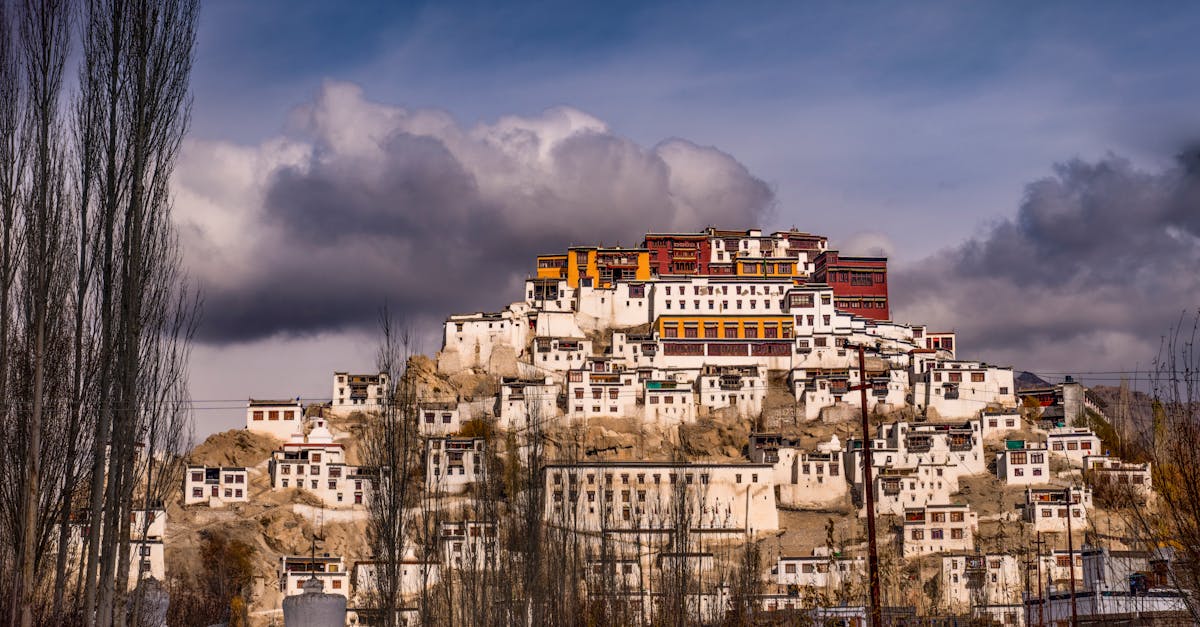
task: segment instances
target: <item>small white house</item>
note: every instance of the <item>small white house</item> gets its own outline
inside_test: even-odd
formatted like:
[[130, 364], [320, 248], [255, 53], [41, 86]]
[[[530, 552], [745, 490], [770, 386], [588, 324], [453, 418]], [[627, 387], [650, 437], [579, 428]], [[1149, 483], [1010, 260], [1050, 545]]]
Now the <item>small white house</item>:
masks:
[[441, 549], [441, 556], [443, 567], [448, 570], [483, 570], [490, 565], [494, 569], [499, 547], [499, 541], [496, 521], [473, 520], [440, 522], [437, 531], [437, 539]]
[[1048, 532], [1066, 532], [1069, 525], [1074, 533], [1085, 530], [1088, 519], [1088, 511], [1092, 506], [1092, 488], [1075, 486], [1068, 488], [1027, 488], [1025, 495], [1025, 521], [1033, 523], [1035, 531]]
[[904, 518], [901, 530], [902, 553], [905, 558], [922, 555], [949, 552], [965, 552], [974, 548], [974, 536], [978, 528], [978, 515], [970, 510], [970, 506], [963, 504], [941, 504], [909, 509], [904, 512]]
[[1052, 454], [1066, 458], [1073, 467], [1083, 467], [1083, 457], [1102, 453], [1100, 439], [1090, 429], [1073, 427], [1058, 427], [1050, 430], [1048, 434], [1048, 445]]
[[418, 404], [419, 424], [419, 432], [423, 435], [431, 435], [440, 436], [458, 433], [463, 423], [459, 404], [455, 402], [436, 402], [426, 401]]
[[986, 409], [981, 412], [980, 418], [982, 425], [982, 432], [985, 442], [996, 442], [1002, 440], [1012, 432], [1021, 430], [1023, 425], [1019, 410], [1015, 408], [1004, 408], [1000, 409]]
[[303, 430], [304, 418], [304, 409], [299, 400], [263, 400], [249, 399], [247, 407], [247, 430], [272, 436], [280, 440], [287, 440], [292, 433]]
[[272, 490], [296, 488], [312, 493], [322, 501], [325, 507], [336, 508], [365, 508], [371, 487], [371, 478], [361, 473], [358, 467], [346, 464], [342, 445], [335, 443], [331, 434], [322, 421], [318, 421], [307, 437], [297, 431], [280, 450], [273, 452], [269, 465]]
[[941, 590], [944, 602], [949, 612], [957, 614], [972, 613], [973, 609], [991, 606], [1007, 606], [1021, 604], [1024, 581], [1017, 556], [1005, 554], [986, 554], [961, 553], [942, 556]]
[[[399, 593], [402, 599], [410, 600], [420, 595], [421, 591], [437, 584], [440, 580], [440, 564], [436, 559], [422, 558], [411, 547], [405, 550], [398, 566]], [[368, 607], [378, 584], [378, 570], [385, 565], [378, 561], [359, 561], [352, 567], [351, 578], [353, 585], [353, 595], [351, 600], [355, 606]]]
[[813, 551], [812, 556], [796, 557], [783, 556], [779, 558], [771, 571], [772, 580], [776, 585], [790, 589], [794, 587], [800, 590], [831, 591], [863, 586], [866, 575], [866, 560], [861, 557], [849, 557], [831, 554], [826, 548], [822, 547]]
[[133, 509], [130, 529], [131, 539], [129, 582], [129, 589], [135, 589], [141, 579], [152, 577], [160, 581], [165, 581], [166, 574], [164, 543], [167, 520], [167, 512], [159, 506], [151, 510]]
[[1119, 498], [1126, 493], [1130, 496], [1143, 501], [1152, 495], [1152, 475], [1150, 462], [1136, 463], [1126, 462], [1118, 458], [1106, 455], [1090, 455], [1083, 458], [1083, 469], [1085, 480], [1095, 488], [1107, 490], [1114, 497]]
[[189, 465], [184, 474], [184, 505], [192, 505], [203, 502], [212, 507], [221, 507], [229, 503], [244, 502], [249, 499], [248, 472], [245, 467], [209, 467], [201, 465]]
[[767, 384], [764, 369], [756, 364], [746, 366], [705, 366], [696, 382], [696, 399], [699, 406], [711, 411], [728, 407], [736, 407], [739, 416], [748, 418], [755, 417], [762, 413], [763, 402], [766, 396]]
[[[873, 476], [876, 515], [902, 515], [905, 511], [930, 505], [948, 503], [951, 495], [959, 490], [957, 467], [949, 464], [922, 464], [914, 468], [885, 469]], [[865, 504], [860, 510], [859, 516], [866, 516]]]
[[959, 476], [987, 474], [980, 423], [977, 418], [963, 422], [913, 423], [903, 421], [879, 426], [880, 438], [885, 440], [885, 447], [897, 451], [897, 460], [886, 465], [902, 468], [913, 468], [922, 464], [948, 465], [957, 466]]
[[327, 594], [339, 594], [348, 598], [350, 594], [350, 579], [342, 558], [325, 554], [314, 556], [281, 556], [277, 574], [281, 592], [286, 596], [304, 594], [303, 585], [307, 580], [315, 578], [323, 584], [323, 592]]
[[914, 378], [913, 391], [913, 403], [918, 409], [933, 408], [941, 418], [967, 418], [979, 416], [981, 410], [997, 407], [1014, 408], [1016, 404], [1013, 372], [1011, 368], [1000, 368], [980, 362], [953, 360], [933, 362], [923, 376]]
[[590, 340], [575, 338], [535, 337], [533, 343], [533, 352], [531, 356], [533, 365], [547, 371], [559, 373], [583, 367], [587, 358], [591, 355], [592, 345]]
[[498, 427], [508, 429], [526, 429], [531, 419], [541, 422], [551, 421], [559, 415], [558, 406], [559, 386], [553, 383], [552, 379], [548, 377], [544, 379], [524, 379], [506, 378], [502, 380], [500, 395], [497, 400]]
[[648, 424], [655, 424], [663, 426], [694, 422], [696, 418], [696, 404], [693, 397], [692, 386], [672, 380], [646, 380], [644, 384], [644, 421]]
[[[781, 447], [769, 452], [770, 459], [774, 459], [774, 479], [778, 487], [780, 504], [789, 507], [821, 507], [837, 503], [849, 494], [849, 481], [844, 471], [845, 453], [839, 440], [835, 434], [829, 442], [817, 444], [817, 451], [801, 451], [791, 446]], [[752, 447], [759, 443], [752, 437]]]
[[1004, 451], [996, 454], [996, 476], [1007, 485], [1031, 485], [1044, 484], [1050, 482], [1049, 456], [1047, 446], [1043, 443], [1029, 442], [1017, 440], [1008, 440]]
[[426, 441], [426, 489], [427, 493], [456, 494], [465, 493], [471, 485], [486, 478], [486, 471], [484, 454], [485, 438], [434, 437]]
[[331, 406], [331, 413], [342, 416], [355, 412], [377, 412], [381, 410], [386, 399], [389, 380], [388, 373], [366, 374], [353, 374], [345, 372], [335, 372], [333, 376], [333, 392]]
[[582, 420], [601, 416], [624, 417], [634, 417], [638, 415], [637, 400], [639, 389], [636, 372], [624, 369], [623, 365], [609, 360], [595, 359], [590, 360], [586, 368], [568, 371], [567, 400], [568, 415], [573, 419]]

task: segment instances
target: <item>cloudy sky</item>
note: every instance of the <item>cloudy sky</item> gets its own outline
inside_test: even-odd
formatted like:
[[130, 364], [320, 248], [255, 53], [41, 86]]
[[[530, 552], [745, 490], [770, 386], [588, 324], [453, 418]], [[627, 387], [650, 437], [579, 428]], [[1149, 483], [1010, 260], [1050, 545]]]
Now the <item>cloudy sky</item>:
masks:
[[827, 6], [792, 3], [428, 3], [205, 1], [195, 70], [193, 124], [176, 176], [176, 206], [189, 271], [205, 292], [205, 317], [191, 366], [198, 435], [239, 425], [247, 396], [329, 397], [331, 370], [370, 370], [378, 309], [385, 303], [417, 329], [426, 352], [437, 350], [436, 324], [448, 313], [494, 309], [514, 299], [535, 254], [582, 242], [635, 243], [643, 231], [726, 226], [795, 227], [828, 235], [842, 251], [884, 253], [892, 257], [894, 318], [958, 330], [962, 354], [1044, 373], [1120, 371], [1149, 364], [1161, 333], [1185, 310], [1200, 307], [1200, 37], [1200, 7], [1187, 3], [843, 3]]

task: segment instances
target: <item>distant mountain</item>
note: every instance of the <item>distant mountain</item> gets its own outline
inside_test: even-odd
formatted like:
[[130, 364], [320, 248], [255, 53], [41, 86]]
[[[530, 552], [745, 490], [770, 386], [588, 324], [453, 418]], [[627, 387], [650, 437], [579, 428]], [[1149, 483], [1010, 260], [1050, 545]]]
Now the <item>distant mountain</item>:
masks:
[[1015, 378], [1015, 385], [1018, 393], [1022, 391], [1034, 388], [1047, 387], [1053, 385], [1031, 372], [1021, 371]]

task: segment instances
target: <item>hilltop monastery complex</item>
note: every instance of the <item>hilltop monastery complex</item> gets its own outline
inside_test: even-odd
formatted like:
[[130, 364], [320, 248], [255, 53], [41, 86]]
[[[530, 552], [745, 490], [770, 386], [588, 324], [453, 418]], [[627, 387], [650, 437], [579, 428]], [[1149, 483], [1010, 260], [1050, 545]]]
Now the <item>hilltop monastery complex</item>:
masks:
[[[882, 546], [896, 569], [914, 568], [937, 589], [939, 614], [988, 619], [1007, 626], [1062, 621], [1073, 598], [1091, 616], [1177, 612], [1181, 602], [1171, 594], [1139, 595], [1134, 579], [1151, 590], [1169, 554], [1111, 550], [1081, 535], [1094, 525], [1102, 485], [1131, 485], [1142, 498], [1153, 498], [1149, 466], [1113, 457], [1087, 420], [1105, 409], [1075, 381], [1020, 391], [1012, 368], [967, 358], [953, 331], [891, 319], [887, 259], [841, 255], [824, 237], [798, 231], [708, 230], [692, 233], [648, 233], [639, 247], [575, 246], [536, 258], [518, 300], [499, 311], [450, 315], [434, 375], [449, 378], [468, 371], [493, 380], [492, 392], [435, 396], [420, 389], [416, 419], [422, 440], [422, 488], [448, 512], [463, 510], [489, 476], [487, 457], [501, 442], [475, 427], [482, 423], [524, 445], [531, 433], [573, 429], [582, 434], [636, 430], [676, 445], [711, 424], [732, 425], [746, 435], [727, 453], [667, 455], [630, 445], [612, 454], [588, 440], [574, 453], [551, 447], [541, 463], [544, 524], [611, 541], [616, 553], [611, 577], [634, 597], [656, 570], [687, 562], [696, 573], [719, 568], [728, 547], [756, 541], [771, 549], [762, 563], [763, 610], [805, 612], [861, 625], [866, 615], [865, 493], [873, 496]], [[337, 425], [347, 417], [381, 411], [393, 384], [387, 374], [333, 373], [330, 404], [314, 409], [293, 400], [251, 400], [245, 428], [278, 439], [278, 449], [258, 468], [191, 465], [182, 487], [187, 508], [235, 508], [251, 500], [250, 478], [262, 475], [272, 491], [301, 489], [334, 519], [363, 518], [381, 473], [353, 463]], [[460, 570], [485, 568], [500, 549], [494, 520], [447, 514], [434, 547], [415, 547], [404, 569], [411, 598]], [[321, 580], [324, 592], [346, 595], [352, 622], [374, 569], [372, 560], [314, 553], [283, 556], [275, 575], [281, 596], [301, 594], [308, 579]], [[698, 621], [719, 616], [727, 591], [715, 585], [694, 609]], [[698, 546], [665, 545], [683, 510]], [[863, 390], [872, 424], [868, 460], [860, 427]], [[1033, 553], [1014, 550], [1019, 535], [1031, 544], [1040, 531], [1048, 539]], [[994, 504], [981, 502], [981, 485], [997, 494]], [[826, 541], [826, 519], [841, 539]], [[1021, 530], [997, 541], [995, 529]], [[636, 548], [629, 541], [634, 536], [651, 538]], [[820, 540], [790, 543], [795, 534]]]

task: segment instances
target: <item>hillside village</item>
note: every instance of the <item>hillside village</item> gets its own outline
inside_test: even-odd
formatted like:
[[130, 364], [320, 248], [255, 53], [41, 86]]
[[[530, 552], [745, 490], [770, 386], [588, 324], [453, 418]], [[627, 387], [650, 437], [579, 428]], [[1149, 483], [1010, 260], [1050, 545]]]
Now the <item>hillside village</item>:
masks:
[[[521, 529], [505, 528], [511, 509], [534, 502], [544, 536], [578, 542], [585, 567], [563, 577], [640, 625], [651, 623], [680, 575], [689, 580], [688, 621], [716, 624], [738, 603], [785, 620], [867, 624], [869, 594], [867, 496], [873, 504], [883, 611], [895, 625], [929, 616], [1006, 625], [1066, 624], [1074, 610], [1092, 622], [1136, 615], [1166, 622], [1182, 616], [1182, 600], [1164, 581], [1173, 555], [1133, 545], [1115, 505], [1154, 499], [1150, 463], [1118, 458], [1106, 405], [1073, 378], [1024, 385], [1011, 367], [974, 360], [952, 331], [891, 320], [886, 258], [843, 256], [819, 234], [708, 229], [694, 233], [649, 233], [639, 247], [578, 246], [536, 258], [519, 300], [499, 311], [456, 314], [445, 319], [442, 348], [435, 357], [411, 356], [402, 372], [331, 373], [330, 403], [306, 405], [287, 399], [249, 399], [244, 429], [215, 434], [191, 451], [177, 497], [157, 511], [148, 537], [135, 540], [145, 576], [163, 579], [202, 563], [204, 534], [221, 533], [253, 547], [254, 578], [247, 603], [253, 625], [283, 624], [285, 598], [318, 592], [341, 597], [348, 624], [375, 624], [371, 596], [380, 562], [368, 543], [376, 491], [399, 480], [370, 461], [364, 437], [378, 415], [399, 411], [416, 429], [413, 516], [400, 570], [405, 620], [413, 620], [520, 549]], [[413, 393], [397, 408], [398, 377]], [[869, 440], [863, 440], [863, 406], [870, 420]]]

